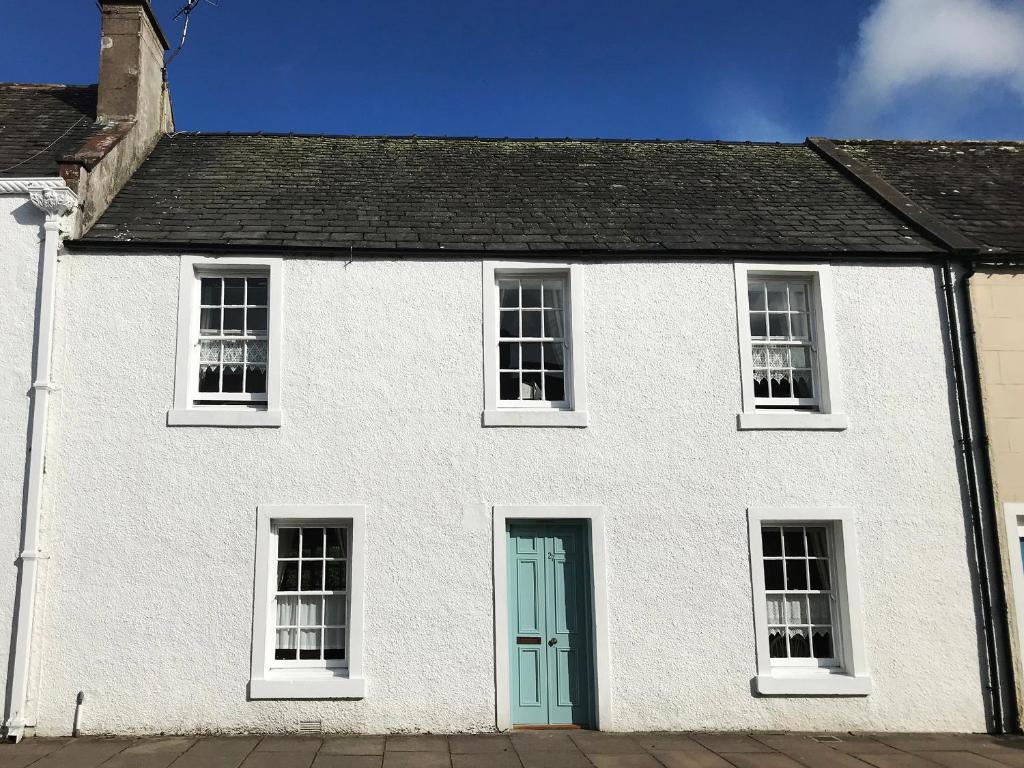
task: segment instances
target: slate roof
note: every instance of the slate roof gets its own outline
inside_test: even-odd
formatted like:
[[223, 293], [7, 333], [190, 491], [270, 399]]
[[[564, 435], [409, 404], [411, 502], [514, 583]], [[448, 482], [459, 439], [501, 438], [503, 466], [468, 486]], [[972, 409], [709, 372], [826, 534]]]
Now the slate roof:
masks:
[[56, 176], [58, 172], [57, 159], [78, 149], [94, 132], [97, 90], [95, 85], [32, 85], [0, 83], [0, 176], [13, 177]]
[[277, 249], [448, 251], [702, 252], [933, 253], [940, 250], [811, 148], [799, 145], [643, 141], [366, 137], [177, 133], [164, 138], [81, 242]]
[[835, 140], [835, 144], [854, 158], [863, 162], [901, 192], [980, 245], [1024, 254], [1024, 141], [843, 141]]

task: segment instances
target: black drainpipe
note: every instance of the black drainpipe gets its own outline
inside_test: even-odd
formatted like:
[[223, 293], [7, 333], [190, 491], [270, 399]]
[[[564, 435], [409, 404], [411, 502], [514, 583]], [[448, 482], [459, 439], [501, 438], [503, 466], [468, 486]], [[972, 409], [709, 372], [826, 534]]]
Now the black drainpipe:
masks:
[[[972, 416], [962, 344], [954, 271], [948, 258], [943, 265], [943, 286], [953, 366], [954, 379], [961, 435], [959, 440], [967, 485], [972, 530], [976, 556], [981, 604], [981, 618], [987, 654], [987, 684], [991, 710], [990, 733], [1005, 734], [1003, 702], [1004, 685], [1001, 679], [999, 645], [993, 603], [993, 591], [998, 593], [997, 602], [1005, 606], [1001, 578], [993, 582], [990, 574], [985, 526], [990, 526], [990, 536], [997, 536], [995, 512], [990, 509], [989, 520], [984, 519], [982, 498], [975, 456], [976, 439]], [[968, 308], [968, 338], [966, 342], [970, 365], [976, 370], [976, 352], [972, 317]], [[971, 268], [960, 281], [963, 287], [974, 273]], [[987, 450], [983, 450], [980, 460], [986, 468], [988, 464]], [[1016, 711], [1014, 707], [1013, 730], [1018, 728]], [[1008, 647], [1009, 637], [1004, 637], [1003, 648]], [[981, 412], [982, 403], [976, 402], [977, 412]], [[998, 623], [1005, 628], [1005, 622]]]

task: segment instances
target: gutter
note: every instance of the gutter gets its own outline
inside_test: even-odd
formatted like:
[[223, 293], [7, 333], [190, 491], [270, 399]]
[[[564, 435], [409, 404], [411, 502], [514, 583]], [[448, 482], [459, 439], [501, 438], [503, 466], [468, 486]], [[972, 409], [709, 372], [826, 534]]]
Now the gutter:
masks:
[[[975, 563], [978, 578], [977, 597], [986, 658], [984, 673], [990, 733], [1019, 732], [1020, 724], [1015, 705], [1014, 668], [1012, 660], [1004, 585], [999, 567], [1001, 556], [998, 543], [998, 519], [992, 494], [981, 491], [983, 481], [991, 490], [991, 469], [986, 440], [983, 405], [977, 386], [968, 386], [968, 366], [973, 381], [978, 384], [977, 354], [970, 300], [965, 291], [976, 262], [983, 261], [1019, 262], [1020, 255], [978, 244], [903, 193], [865, 163], [858, 160], [826, 138], [809, 137], [805, 143], [826, 160], [928, 238], [950, 253], [941, 265], [944, 320], [949, 340], [959, 432], [959, 450], [965, 486]], [[968, 269], [958, 282], [955, 277], [953, 259]], [[962, 321], [958, 307], [961, 303], [967, 308], [966, 319]], [[980, 426], [976, 431], [974, 414]]]
[[22, 739], [27, 724], [25, 711], [27, 703], [34, 617], [34, 604], [39, 572], [39, 560], [47, 558], [41, 549], [39, 532], [42, 509], [42, 491], [48, 420], [49, 396], [54, 387], [51, 382], [51, 354], [53, 342], [58, 255], [60, 246], [62, 219], [78, 204], [78, 198], [61, 179], [2, 179], [0, 183], [0, 194], [28, 194], [32, 203], [47, 215], [43, 225], [44, 235], [38, 313], [38, 325], [34, 353], [36, 362], [35, 376], [31, 386], [33, 400], [29, 433], [29, 449], [22, 543], [22, 550], [18, 558], [19, 573], [15, 622], [16, 629], [12, 651], [13, 663], [7, 717], [5, 721], [6, 740], [16, 742]]

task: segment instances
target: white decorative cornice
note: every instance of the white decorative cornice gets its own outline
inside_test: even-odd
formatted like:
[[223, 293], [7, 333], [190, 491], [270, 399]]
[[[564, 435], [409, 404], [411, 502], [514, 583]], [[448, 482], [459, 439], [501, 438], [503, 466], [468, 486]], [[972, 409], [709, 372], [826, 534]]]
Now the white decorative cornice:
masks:
[[57, 217], [62, 216], [73, 210], [78, 201], [77, 196], [66, 186], [62, 188], [48, 188], [29, 192], [31, 202], [38, 208], [46, 213], [48, 217]]
[[0, 194], [27, 194], [38, 191], [46, 190], [67, 189], [67, 185], [63, 179], [55, 177], [31, 177], [27, 178], [9, 177], [0, 177]]

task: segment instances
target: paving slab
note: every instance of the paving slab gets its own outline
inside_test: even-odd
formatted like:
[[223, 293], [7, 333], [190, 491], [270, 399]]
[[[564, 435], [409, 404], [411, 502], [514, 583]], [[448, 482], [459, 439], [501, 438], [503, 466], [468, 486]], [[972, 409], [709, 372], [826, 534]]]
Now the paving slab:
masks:
[[359, 735], [357, 736], [330, 736], [324, 738], [319, 755], [361, 755], [366, 756], [373, 755], [382, 756], [385, 750], [385, 736], [369, 736]]
[[616, 754], [595, 754], [590, 756], [590, 760], [598, 768], [662, 768], [658, 761], [651, 755], [646, 753], [639, 754], [620, 753]]
[[424, 752], [439, 752], [447, 755], [449, 751], [447, 737], [442, 735], [424, 734], [420, 735], [390, 735], [386, 737], [385, 752], [401, 752], [405, 751]]
[[918, 753], [918, 755], [933, 762], [948, 768], [1004, 768], [999, 762], [972, 752], [962, 751], [932, 751]]
[[69, 742], [70, 738], [32, 738], [23, 740], [18, 745], [0, 742], [0, 768], [22, 768], [63, 747]]
[[560, 750], [543, 750], [539, 751], [533, 751], [517, 752], [524, 768], [593, 768], [593, 763], [578, 750], [570, 751]]
[[453, 768], [522, 768], [522, 763], [516, 753], [509, 751], [507, 752], [469, 753], [458, 754], [452, 753], [451, 758]]
[[575, 731], [570, 733], [570, 738], [582, 752], [591, 757], [598, 754], [643, 754], [646, 750], [641, 743], [629, 735], [606, 733], [591, 731]]
[[704, 747], [685, 734], [651, 732], [653, 733], [640, 733], [632, 734], [632, 738], [649, 751], [704, 751]]
[[790, 734], [783, 735], [773, 734], [757, 734], [752, 737], [769, 747], [779, 751], [806, 768], [866, 768], [866, 763], [849, 754], [831, 749], [832, 741], [817, 741], [814, 736]]
[[670, 751], [656, 751], [652, 752], [659, 762], [667, 768], [734, 768], [731, 764], [718, 755], [698, 745], [698, 750]]
[[461, 754], [480, 754], [508, 752], [514, 754], [512, 743], [509, 736], [502, 734], [466, 734], [448, 736], [449, 748], [452, 755]]
[[737, 768], [803, 768], [800, 763], [785, 755], [777, 753], [755, 753], [748, 752], [728, 754], [724, 752], [721, 756]]
[[1004, 737], [995, 737], [988, 742], [980, 744], [975, 748], [975, 752], [983, 755], [999, 763], [999, 765], [1011, 768], [1024, 768], [1024, 744], [1016, 747], [1012, 742], [1008, 744]]
[[986, 741], [990, 738], [986, 735], [976, 734], [957, 734], [937, 733], [915, 734], [891, 733], [870, 734], [877, 741], [903, 751], [909, 752], [932, 751], [972, 751], [972, 746]]
[[189, 749], [178, 757], [171, 765], [175, 768], [237, 768], [259, 743], [260, 738], [252, 736], [231, 736], [229, 737], [213, 737], [201, 738]]
[[264, 737], [255, 748], [255, 753], [268, 752], [294, 752], [304, 754], [308, 754], [311, 761], [321, 747], [322, 743], [321, 737], [298, 735], [277, 735]]
[[195, 743], [197, 739], [190, 737], [148, 738], [137, 742], [113, 756], [102, 764], [106, 768], [166, 768]]
[[241, 768], [309, 768], [313, 760], [315, 753], [307, 751], [272, 750], [252, 751], [241, 764]]
[[841, 740], [837, 742], [830, 741], [825, 742], [830, 749], [854, 755], [881, 754], [898, 754], [900, 750], [879, 741], [870, 736], [849, 734], [835, 734]]
[[521, 754], [525, 751], [535, 752], [544, 751], [574, 751], [578, 749], [568, 730], [556, 730], [552, 731], [514, 731], [510, 736], [514, 749]]
[[899, 752], [891, 754], [868, 754], [859, 756], [861, 760], [877, 768], [935, 768], [938, 764], [919, 756]]
[[36, 762], [32, 763], [33, 768], [94, 768], [118, 753], [132, 745], [135, 741], [126, 739], [112, 739], [93, 737], [82, 737], [68, 741], [61, 749], [51, 752]]
[[694, 733], [689, 736], [703, 746], [715, 752], [722, 753], [769, 753], [774, 750], [746, 734], [708, 733]]
[[384, 755], [371, 755], [325, 754], [321, 752], [313, 762], [312, 768], [381, 768]]
[[446, 747], [444, 751], [385, 751], [383, 763], [383, 768], [451, 768], [451, 761]]

